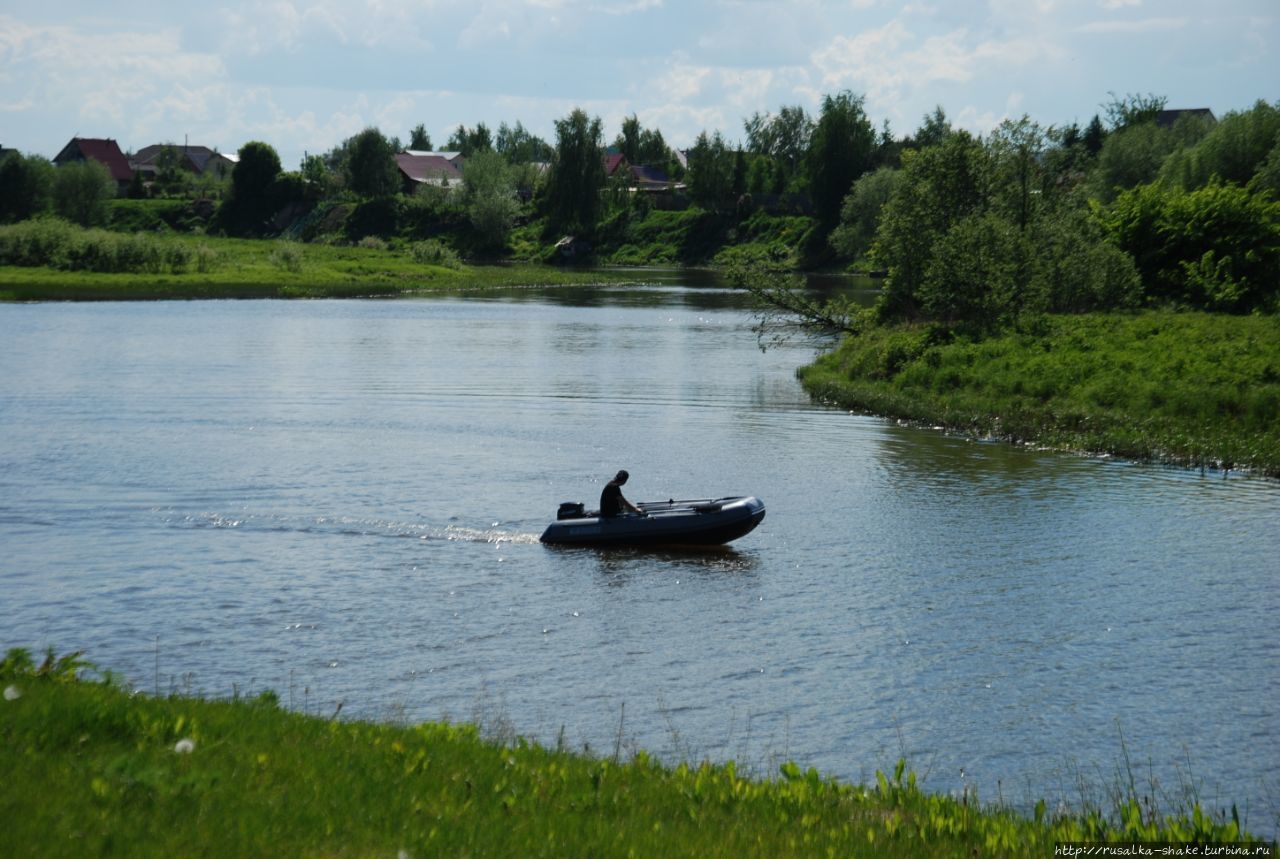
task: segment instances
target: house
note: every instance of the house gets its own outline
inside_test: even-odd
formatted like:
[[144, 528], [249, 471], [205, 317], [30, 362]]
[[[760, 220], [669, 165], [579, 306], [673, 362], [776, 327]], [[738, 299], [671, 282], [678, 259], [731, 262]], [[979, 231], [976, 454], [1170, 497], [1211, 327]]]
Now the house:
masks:
[[425, 156], [442, 158], [450, 162], [460, 171], [464, 168], [466, 159], [460, 151], [435, 151], [405, 150], [404, 154], [416, 156]]
[[166, 149], [171, 149], [178, 158], [178, 167], [196, 175], [211, 175], [221, 179], [229, 176], [235, 162], [235, 156], [228, 156], [208, 147], [196, 145], [166, 143], [146, 146], [134, 153], [129, 160], [130, 166], [148, 180], [154, 179], [159, 170], [158, 162]]
[[[400, 172], [405, 193], [411, 193], [418, 187], [425, 185], [448, 187], [461, 183], [463, 177], [461, 169], [448, 157], [448, 153], [428, 153], [405, 151], [396, 155], [395, 160]], [[462, 160], [459, 154], [453, 153], [458, 156], [457, 160]]]
[[663, 169], [654, 166], [644, 165], [633, 165], [629, 167], [633, 189], [639, 191], [665, 191], [671, 189], [676, 186], [669, 178]]
[[607, 178], [612, 178], [617, 171], [627, 163], [625, 157], [622, 153], [612, 152], [606, 152], [603, 159], [603, 163], [605, 174]]
[[112, 139], [100, 139], [75, 137], [53, 158], [53, 163], [59, 167], [67, 164], [89, 160], [105, 165], [111, 177], [117, 184], [118, 189], [122, 191], [127, 188], [133, 177], [133, 171], [116, 141]]
[[1156, 117], [1157, 126], [1163, 128], [1170, 128], [1179, 120], [1185, 117], [1205, 117], [1211, 122], [1216, 122], [1216, 118], [1210, 108], [1197, 108], [1193, 109], [1179, 109], [1161, 110]]

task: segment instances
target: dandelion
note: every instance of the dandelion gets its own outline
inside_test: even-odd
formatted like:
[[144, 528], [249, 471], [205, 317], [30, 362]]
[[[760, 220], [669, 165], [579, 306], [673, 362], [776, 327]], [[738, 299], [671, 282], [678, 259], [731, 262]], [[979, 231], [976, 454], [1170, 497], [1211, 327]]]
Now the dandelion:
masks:
[[195, 748], [195, 744], [194, 741], [188, 738], [183, 738], [176, 743], [174, 747], [174, 752], [180, 754], [189, 754], [193, 752]]
[[4, 690], [3, 695], [5, 700], [12, 701], [19, 699], [21, 696], [21, 690], [15, 685], [9, 685]]

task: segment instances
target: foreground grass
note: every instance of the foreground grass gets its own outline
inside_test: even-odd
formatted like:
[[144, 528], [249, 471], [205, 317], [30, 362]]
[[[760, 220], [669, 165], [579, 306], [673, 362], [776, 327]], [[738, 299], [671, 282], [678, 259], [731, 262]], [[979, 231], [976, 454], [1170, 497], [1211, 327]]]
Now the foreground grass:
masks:
[[[624, 275], [568, 270], [539, 264], [493, 265], [434, 264], [416, 259], [410, 248], [313, 245], [267, 240], [167, 236], [147, 239], [160, 261], [147, 270], [117, 271], [69, 270], [66, 265], [0, 265], [0, 301], [59, 301], [242, 298], [299, 298], [384, 296], [462, 289], [572, 285], [624, 279]], [[178, 268], [166, 262], [175, 247], [184, 263]]]
[[473, 726], [441, 724], [398, 726], [312, 717], [280, 710], [270, 692], [250, 702], [134, 695], [107, 683], [75, 682], [73, 660], [17, 669], [13, 650], [0, 674], [6, 692], [0, 700], [0, 855], [79, 856], [698, 856], [1050, 856], [1059, 840], [1192, 840], [1228, 842], [1243, 838], [1235, 821], [1212, 822], [1197, 807], [1181, 818], [1161, 817], [1131, 797], [1109, 821], [1097, 812], [1046, 819], [1042, 803], [1033, 819], [922, 792], [902, 766], [869, 789], [840, 784], [788, 763], [774, 781], [743, 778], [732, 764], [664, 767], [641, 752], [629, 761], [599, 759], [518, 742], [503, 744], [483, 740]]
[[855, 409], [944, 426], [966, 432], [1139, 459], [1243, 469], [1280, 477], [1280, 316], [1231, 317], [1196, 313], [1148, 312], [1143, 313], [1044, 317], [1019, 329], [983, 340], [950, 339], [927, 327], [874, 328], [847, 341], [799, 372], [802, 382], [812, 395]]

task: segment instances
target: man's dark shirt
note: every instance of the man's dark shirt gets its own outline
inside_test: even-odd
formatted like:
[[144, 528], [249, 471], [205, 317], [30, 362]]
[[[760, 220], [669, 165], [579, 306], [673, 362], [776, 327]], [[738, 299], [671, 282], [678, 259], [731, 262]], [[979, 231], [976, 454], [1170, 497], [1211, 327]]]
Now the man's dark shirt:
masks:
[[600, 500], [600, 516], [605, 517], [615, 517], [621, 515], [623, 510], [621, 501], [622, 497], [621, 487], [617, 482], [611, 481], [603, 489]]

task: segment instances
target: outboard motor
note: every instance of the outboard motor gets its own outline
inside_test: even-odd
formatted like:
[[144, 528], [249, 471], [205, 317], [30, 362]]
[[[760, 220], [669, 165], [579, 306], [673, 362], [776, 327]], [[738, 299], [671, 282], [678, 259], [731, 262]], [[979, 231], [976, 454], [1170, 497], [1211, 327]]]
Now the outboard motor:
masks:
[[580, 502], [564, 502], [559, 505], [557, 516], [558, 520], [585, 518], [585, 505]]

